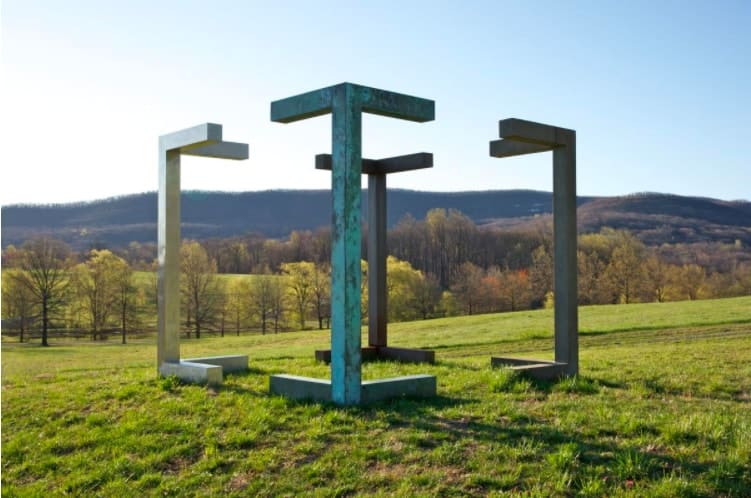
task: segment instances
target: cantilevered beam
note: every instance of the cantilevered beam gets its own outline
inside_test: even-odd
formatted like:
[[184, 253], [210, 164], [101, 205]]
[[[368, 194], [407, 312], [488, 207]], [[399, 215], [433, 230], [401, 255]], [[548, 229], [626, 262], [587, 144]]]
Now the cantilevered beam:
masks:
[[[433, 167], [433, 154], [424, 152], [407, 155], [398, 156], [376, 160], [363, 158], [362, 161], [362, 174], [389, 174]], [[319, 154], [315, 156], [315, 168], [321, 170], [331, 170], [332, 158], [331, 154]]]
[[435, 119], [434, 101], [393, 92], [363, 86], [345, 82], [340, 84], [309, 92], [272, 102], [271, 107], [271, 120], [277, 122], [288, 123], [330, 113], [334, 105], [335, 96], [340, 92], [344, 92], [350, 95], [351, 103], [356, 105], [363, 112], [417, 122], [427, 122]]
[[572, 130], [515, 118], [510, 118], [499, 121], [499, 137], [516, 141], [549, 146], [553, 147], [558, 146], [565, 146], [572, 143], [575, 138], [575, 132]]
[[490, 156], [499, 158], [530, 154], [552, 150], [554, 146], [535, 144], [537, 143], [521, 142], [510, 139], [501, 139], [501, 140], [490, 141]]

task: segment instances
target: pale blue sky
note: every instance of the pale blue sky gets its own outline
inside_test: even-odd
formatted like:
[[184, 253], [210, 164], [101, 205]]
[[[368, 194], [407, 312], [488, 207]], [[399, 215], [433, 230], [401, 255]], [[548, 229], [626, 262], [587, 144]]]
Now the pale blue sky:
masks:
[[1, 203], [79, 201], [157, 189], [157, 136], [208, 121], [224, 124], [224, 139], [250, 143], [250, 160], [240, 163], [184, 158], [183, 189], [244, 190], [329, 188], [329, 174], [313, 169], [313, 155], [330, 151], [330, 116], [285, 125], [269, 122], [270, 101], [346, 81], [436, 100], [436, 122], [420, 124], [367, 115], [364, 122], [364, 156], [376, 158], [422, 151], [434, 152], [435, 168], [390, 176], [389, 187], [447, 191], [525, 188], [550, 191], [553, 182], [549, 154], [502, 160], [488, 157], [488, 141], [496, 139], [498, 119], [517, 117], [577, 129], [579, 195], [614, 195], [651, 191], [732, 199], [751, 199], [751, 164], [748, 147], [751, 130], [751, 3], [747, 1], [444, 2], [440, 1], [317, 2], [175, 1], [61, 1], [5, 0], [1, 7], [0, 163], [3, 169]]

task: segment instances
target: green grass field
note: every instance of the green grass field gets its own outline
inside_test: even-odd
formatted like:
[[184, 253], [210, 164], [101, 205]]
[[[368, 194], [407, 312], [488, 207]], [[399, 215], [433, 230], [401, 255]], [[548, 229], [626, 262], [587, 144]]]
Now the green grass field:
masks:
[[420, 373], [438, 375], [439, 396], [430, 400], [403, 399], [357, 408], [294, 402], [268, 395], [268, 375], [279, 372], [328, 378], [328, 368], [312, 359], [314, 349], [328, 345], [328, 332], [315, 331], [182, 341], [183, 356], [247, 352], [252, 368], [247, 374], [227, 376], [221, 388], [193, 386], [156, 378], [154, 341], [126, 344], [53, 343], [52, 348], [2, 342], [2, 496], [359, 496], [473, 496], [496, 495], [553, 496], [751, 496], [751, 297], [722, 300], [581, 308], [581, 376], [553, 383], [531, 382], [504, 369], [490, 370], [491, 354], [552, 358], [552, 313], [546, 310], [401, 323], [390, 326], [389, 341], [392, 345], [435, 348], [438, 362], [430, 366], [383, 362], [364, 365], [365, 379]]

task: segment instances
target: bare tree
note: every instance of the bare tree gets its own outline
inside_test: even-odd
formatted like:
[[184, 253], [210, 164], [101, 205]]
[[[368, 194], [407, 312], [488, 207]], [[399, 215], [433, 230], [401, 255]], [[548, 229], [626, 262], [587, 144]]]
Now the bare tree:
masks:
[[300, 329], [304, 331], [307, 314], [313, 295], [315, 267], [314, 263], [305, 261], [299, 262], [281, 264], [282, 273], [286, 278], [286, 282], [294, 300], [296, 306], [299, 319]]
[[313, 305], [315, 309], [320, 331], [323, 327], [324, 318], [328, 323], [330, 315], [330, 270], [328, 265], [323, 264], [321, 265], [315, 265], [313, 276], [313, 285], [312, 289], [313, 295]]
[[468, 315], [479, 312], [478, 307], [482, 301], [486, 298], [485, 293], [486, 288], [483, 284], [483, 280], [484, 274], [481, 268], [469, 262], [464, 262], [458, 269], [454, 279], [455, 283], [452, 287], [452, 291], [457, 300], [461, 304]]
[[39, 237], [25, 243], [22, 250], [21, 263], [22, 272], [14, 274], [15, 281], [26, 288], [31, 292], [41, 309], [42, 321], [42, 346], [49, 346], [48, 333], [51, 314], [57, 310], [64, 302], [68, 283], [67, 270], [70, 265], [68, 258], [70, 251], [67, 245], [61, 241], [46, 237]]
[[181, 287], [186, 305], [189, 318], [188, 328], [193, 327], [196, 338], [200, 338], [202, 328], [212, 320], [216, 312], [221, 290], [216, 277], [216, 265], [214, 261], [209, 259], [205, 249], [196, 241], [185, 241], [181, 247]]
[[255, 316], [257, 316], [260, 322], [262, 334], [266, 334], [268, 321], [271, 319], [273, 310], [273, 293], [274, 281], [277, 277], [269, 273], [268, 267], [264, 267], [264, 274], [258, 275], [254, 275], [251, 281], [246, 298], [250, 308]]
[[118, 307], [121, 330], [121, 340], [122, 344], [126, 344], [126, 338], [128, 326], [137, 322], [136, 313], [136, 300], [137, 290], [133, 278], [133, 271], [126, 261], [121, 259], [113, 266], [113, 280], [117, 291], [116, 299]]
[[19, 342], [24, 342], [25, 333], [29, 330], [38, 313], [34, 295], [29, 288], [24, 285], [20, 284], [16, 274], [23, 271], [19, 269], [11, 268], [2, 273], [7, 273], [2, 286], [2, 316], [4, 320], [3, 326], [9, 328], [18, 330], [19, 334]]

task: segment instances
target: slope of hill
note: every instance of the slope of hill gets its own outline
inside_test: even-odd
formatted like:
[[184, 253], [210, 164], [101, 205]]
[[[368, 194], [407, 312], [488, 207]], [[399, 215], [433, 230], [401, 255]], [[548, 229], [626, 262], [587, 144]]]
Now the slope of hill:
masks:
[[[183, 236], [190, 238], [226, 237], [252, 232], [258, 232], [270, 237], [284, 237], [293, 230], [313, 229], [330, 224], [330, 193], [326, 190], [298, 190], [233, 193], [189, 191], [183, 193], [181, 203]], [[134, 241], [143, 242], [156, 241], [157, 199], [155, 193], [145, 193], [84, 203], [53, 205], [15, 205], [2, 207], [2, 245], [19, 243], [36, 234], [45, 233], [67, 241], [75, 246], [84, 246], [94, 242], [104, 242], [110, 245], [118, 245]], [[389, 194], [389, 225], [391, 226], [408, 213], [417, 218], [423, 218], [429, 209], [436, 207], [459, 209], [477, 223], [500, 218], [513, 218], [551, 211], [551, 193], [528, 191], [498, 191], [445, 193], [392, 190]], [[365, 217], [367, 206], [365, 190], [362, 203]], [[579, 202], [586, 202], [590, 198], [582, 198]]]
[[[631, 229], [647, 243], [713, 241], [751, 243], [751, 201], [729, 201], [660, 194], [641, 194], [622, 197], [597, 198], [583, 197], [578, 198], [580, 231], [597, 231], [602, 226]], [[156, 242], [157, 201], [155, 193], [144, 193], [84, 203], [52, 205], [15, 205], [2, 207], [2, 245], [18, 244], [35, 235], [44, 233], [64, 240], [80, 249], [97, 242], [116, 247], [132, 241]], [[327, 190], [271, 191], [237, 193], [184, 191], [182, 199], [183, 236], [189, 238], [229, 237], [256, 231], [270, 237], [284, 237], [294, 230], [314, 229], [330, 223], [330, 196]], [[407, 214], [421, 220], [429, 209], [437, 207], [459, 209], [477, 224], [487, 226], [528, 226], [548, 220], [551, 212], [551, 192], [520, 190], [447, 193], [394, 190], [389, 192], [388, 222], [391, 227]], [[367, 207], [366, 192], [363, 192], [363, 216]]]
[[751, 202], [737, 201], [730, 202], [713, 199], [649, 193], [618, 197], [597, 199], [581, 207], [578, 212], [580, 230], [586, 232], [595, 231], [604, 226], [628, 229], [648, 245], [657, 245], [663, 243], [685, 243], [715, 241], [730, 243], [739, 240], [746, 246], [751, 244]]

